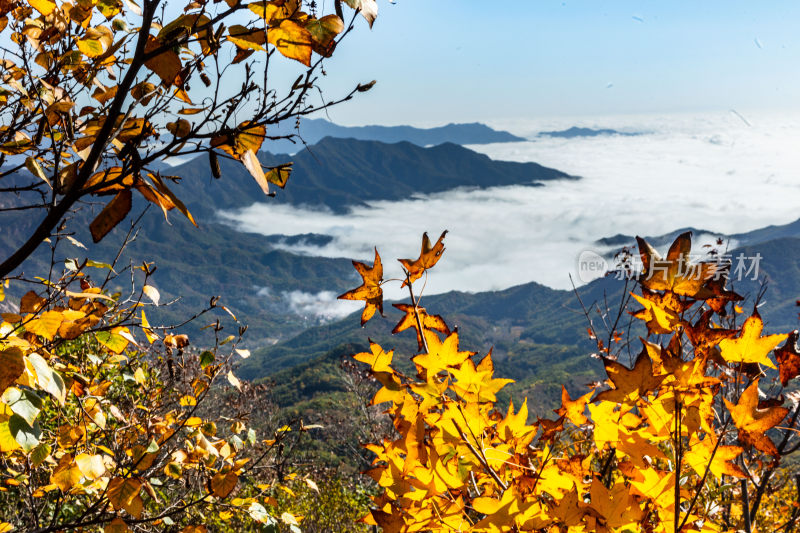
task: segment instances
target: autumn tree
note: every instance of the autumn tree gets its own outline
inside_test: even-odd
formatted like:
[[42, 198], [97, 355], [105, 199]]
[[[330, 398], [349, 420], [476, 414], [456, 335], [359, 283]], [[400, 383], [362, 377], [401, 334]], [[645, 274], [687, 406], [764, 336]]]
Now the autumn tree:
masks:
[[[217, 318], [208, 323], [217, 341], [204, 349], [194, 349], [186, 335], [175, 334], [172, 326], [156, 326], [149, 323], [145, 312], [159, 303], [159, 293], [150, 283], [150, 265], [137, 267], [136, 285], [125, 293], [111, 293], [106, 287], [119, 281], [114, 264], [69, 262], [60, 277], [39, 281], [39, 289], [27, 292], [13, 312], [3, 312], [0, 327], [0, 531], [171, 531], [198, 532], [224, 529], [241, 530], [263, 525], [297, 532], [299, 503], [282, 495], [299, 487], [319, 493], [316, 482], [293, 467], [292, 449], [299, 436], [315, 428], [301, 424], [268, 423], [266, 419], [275, 409], [267, 403], [265, 388], [240, 381], [232, 370], [235, 360], [250, 354], [239, 346], [244, 326], [229, 335]], [[206, 320], [205, 309], [195, 319]]]
[[[416, 260], [401, 260], [411, 302], [396, 305], [407, 313], [394, 330], [415, 329], [420, 351], [412, 357], [413, 374], [403, 373], [394, 353], [372, 342], [370, 350], [353, 356], [367, 365], [380, 386], [371, 403], [385, 406], [397, 433], [366, 445], [376, 458], [368, 474], [382, 489], [365, 521], [389, 532], [436, 531], [520, 531], [565, 532], [624, 531], [683, 532], [795, 530], [800, 512], [800, 470], [786, 458], [800, 448], [799, 428], [800, 398], [792, 387], [800, 371], [796, 333], [763, 335], [763, 322], [755, 309], [742, 321], [741, 296], [726, 288], [722, 264], [714, 261], [690, 263], [691, 240], [688, 232], [678, 237], [664, 259], [643, 239], [638, 241], [643, 267], [631, 305], [621, 310], [643, 324], [644, 337], [625, 339], [611, 320], [607, 332], [589, 327], [608, 378], [574, 399], [564, 388], [561, 404], [552, 417], [530, 420], [526, 399], [502, 410], [496, 405], [498, 392], [512, 380], [495, 377], [491, 351], [481, 356], [460, 346], [458, 332], [452, 331], [441, 317], [421, 308], [413, 283], [438, 262], [444, 250], [441, 238], [434, 247], [424, 235], [421, 254]], [[364, 283], [340, 298], [365, 300], [363, 322], [382, 309], [383, 266], [376, 250], [374, 265], [354, 263]], [[627, 357], [629, 342], [638, 345]]]
[[[232, 370], [235, 359], [249, 354], [237, 344], [246, 328], [235, 319], [233, 335], [215, 319], [206, 324], [216, 342], [204, 348], [196, 347], [171, 324], [150, 324], [145, 312], [159, 304], [159, 293], [149, 281], [155, 266], [106, 264], [88, 260], [53, 261], [41, 277], [15, 275], [9, 292], [10, 277], [43, 241], [71, 238], [64, 230], [65, 216], [77, 207], [102, 202], [88, 226], [97, 242], [128, 215], [135, 193], [166, 213], [174, 209], [196, 222], [173, 190], [175, 178], [158, 172], [166, 158], [205, 154], [217, 179], [221, 157], [240, 161], [266, 194], [271, 183], [283, 188], [291, 171], [290, 161], [275, 168], [263, 168], [256, 155], [266, 141], [298, 135], [275, 132], [274, 126], [344, 101], [372, 84], [358, 85], [348, 93], [327, 99], [320, 82], [324, 64], [361, 15], [372, 25], [378, 12], [375, 0], [340, 0], [325, 5], [297, 0], [168, 3], [162, 0], [34, 1], [0, 0], [0, 213], [24, 215], [36, 223], [0, 265], [0, 453], [0, 531], [199, 531], [262, 527], [297, 531], [296, 502], [283, 496], [300, 487], [319, 494], [317, 483], [291, 469], [288, 450], [293, 439], [313, 429], [302, 424], [254, 427], [249, 413], [263, 402], [264, 390], [238, 380]], [[206, 321], [208, 309], [225, 308], [215, 299], [193, 319]], [[119, 291], [120, 275], [130, 275], [129, 291]], [[290, 65], [275, 69], [276, 60]]]
[[[89, 197], [108, 198], [89, 226], [95, 242], [101, 239], [129, 213], [134, 192], [166, 212], [177, 208], [194, 223], [194, 219], [171, 189], [173, 177], [161, 175], [157, 164], [167, 158], [207, 153], [213, 175], [219, 177], [219, 157], [240, 161], [267, 195], [271, 183], [283, 188], [291, 172], [290, 162], [275, 168], [263, 168], [256, 155], [266, 140], [295, 136], [271, 131], [273, 126], [350, 99], [356, 92], [368, 90], [372, 83], [358, 85], [348, 93], [328, 99], [322, 91], [323, 64], [352, 27], [358, 12], [372, 25], [377, 15], [377, 0], [344, 0], [354, 10], [346, 14], [341, 0], [323, 4], [301, 0], [213, 1], [201, 0], [176, 4], [151, 0], [104, 0], [100, 2], [48, 0], [1, 0], [0, 5], [0, 35], [3, 41], [0, 63], [0, 211], [24, 211], [37, 221], [37, 225], [0, 264], [0, 279], [9, 275], [52, 233], [70, 210]], [[276, 73], [274, 63], [282, 57], [298, 66], [287, 80], [288, 66]]]

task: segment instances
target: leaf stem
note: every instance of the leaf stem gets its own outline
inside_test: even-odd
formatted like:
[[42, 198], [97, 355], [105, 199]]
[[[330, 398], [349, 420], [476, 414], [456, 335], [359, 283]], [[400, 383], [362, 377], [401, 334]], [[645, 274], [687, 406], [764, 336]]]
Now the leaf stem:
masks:
[[425, 353], [429, 353], [427, 341], [424, 334], [423, 325], [418, 312], [418, 302], [413, 292], [412, 285], [410, 278], [410, 274], [406, 271], [406, 282], [413, 307], [415, 319], [424, 350]]

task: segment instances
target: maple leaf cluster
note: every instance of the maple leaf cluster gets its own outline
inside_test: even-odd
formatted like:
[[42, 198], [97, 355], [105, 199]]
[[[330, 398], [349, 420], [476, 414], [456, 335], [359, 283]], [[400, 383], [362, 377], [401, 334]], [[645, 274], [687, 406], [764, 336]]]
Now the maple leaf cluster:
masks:
[[[441, 317], [429, 315], [419, 304], [412, 285], [442, 257], [442, 237], [434, 247], [425, 235], [419, 260], [401, 260], [412, 303], [394, 305], [406, 313], [393, 333], [414, 327], [420, 352], [412, 357], [415, 375], [406, 375], [395, 366], [393, 353], [372, 342], [370, 352], [355, 354], [355, 359], [366, 364], [380, 386], [371, 403], [385, 406], [397, 434], [366, 445], [376, 456], [368, 474], [382, 490], [364, 521], [388, 532], [441, 531], [677, 532], [746, 531], [776, 523], [775, 506], [761, 504], [770, 489], [794, 494], [791, 483], [773, 484], [788, 475], [780, 459], [799, 448], [796, 425], [800, 407], [795, 394], [789, 408], [781, 390], [800, 374], [797, 335], [761, 335], [764, 325], [756, 310], [739, 326], [734, 325], [742, 297], [724, 286], [708, 262], [687, 266], [692, 237], [687, 232], [676, 239], [664, 260], [643, 238], [638, 240], [644, 266], [659, 261], [663, 266], [655, 276], [642, 276], [635, 299], [643, 308], [629, 312], [647, 328], [639, 352], [628, 366], [591, 331], [606, 373], [606, 381], [573, 398], [564, 387], [555, 417], [530, 420], [526, 399], [517, 409], [513, 401], [503, 413], [497, 406], [497, 393], [512, 380], [495, 377], [491, 351], [482, 357], [460, 348], [458, 332], [451, 331]], [[362, 324], [382, 308], [382, 268], [377, 250], [373, 267], [355, 263], [365, 282], [341, 297], [366, 301]], [[792, 525], [799, 514], [785, 505], [783, 519]], [[622, 336], [613, 331], [609, 344], [621, 344]], [[729, 328], [714, 322], [727, 319]]]

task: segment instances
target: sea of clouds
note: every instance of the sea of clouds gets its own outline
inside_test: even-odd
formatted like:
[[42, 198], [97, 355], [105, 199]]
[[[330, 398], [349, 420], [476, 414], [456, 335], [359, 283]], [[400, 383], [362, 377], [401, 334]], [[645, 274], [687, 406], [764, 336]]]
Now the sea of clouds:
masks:
[[[570, 288], [570, 274], [580, 283], [576, 275], [577, 258], [584, 250], [609, 251], [594, 244], [598, 239], [619, 234], [656, 236], [689, 226], [721, 234], [745, 232], [772, 224], [785, 224], [800, 218], [800, 114], [764, 114], [730, 112], [684, 115], [602, 117], [589, 120], [555, 119], [491, 124], [529, 138], [529, 142], [468, 146], [497, 160], [533, 161], [583, 178], [576, 181], [556, 181], [541, 187], [500, 187], [483, 190], [457, 190], [391, 202], [374, 202], [345, 215], [259, 202], [245, 209], [219, 214], [222, 218], [247, 231], [268, 234], [325, 234], [334, 237], [330, 244], [283, 246], [293, 252], [328, 257], [344, 257], [372, 261], [376, 245], [384, 261], [385, 278], [402, 275], [395, 257], [417, 257], [422, 233], [426, 230], [433, 240], [447, 228], [445, 257], [431, 273], [424, 291], [429, 294], [457, 290], [474, 292], [501, 289], [531, 281], [561, 289]], [[645, 133], [641, 135], [563, 139], [536, 136], [541, 131], [565, 129], [573, 125]], [[403, 297], [398, 289], [389, 289], [389, 297]]]

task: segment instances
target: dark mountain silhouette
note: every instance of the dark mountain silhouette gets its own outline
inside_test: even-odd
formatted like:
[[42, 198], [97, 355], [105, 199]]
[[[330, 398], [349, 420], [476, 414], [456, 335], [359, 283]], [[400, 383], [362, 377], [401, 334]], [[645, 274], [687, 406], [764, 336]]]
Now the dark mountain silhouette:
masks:
[[414, 195], [442, 192], [456, 188], [483, 188], [508, 185], [540, 185], [545, 181], [557, 179], [577, 179], [560, 171], [532, 163], [494, 161], [487, 156], [451, 143], [425, 148], [406, 142], [390, 144], [374, 141], [328, 138], [293, 156], [263, 152], [258, 156], [265, 165], [274, 166], [290, 161], [294, 163], [292, 175], [285, 190], [277, 190], [275, 199], [266, 197], [239, 161], [221, 160], [222, 179], [213, 181], [206, 157], [200, 157], [169, 170], [170, 175], [186, 176], [185, 183], [176, 188], [176, 192], [189, 206], [206, 212], [247, 206], [255, 202], [316, 206], [325, 206], [338, 212], [346, 212], [349, 207], [363, 205], [368, 201], [408, 199]]
[[548, 131], [543, 131], [538, 134], [540, 136], [566, 138], [589, 137], [615, 135], [624, 136], [634, 136], [643, 135], [643, 132], [625, 132], [613, 129], [596, 129], [581, 127], [577, 127], [573, 126], [566, 130]]

